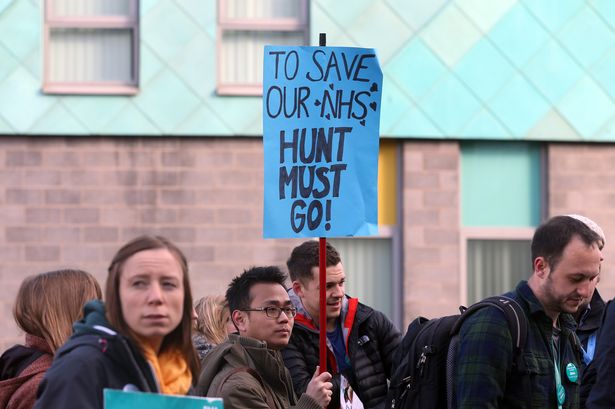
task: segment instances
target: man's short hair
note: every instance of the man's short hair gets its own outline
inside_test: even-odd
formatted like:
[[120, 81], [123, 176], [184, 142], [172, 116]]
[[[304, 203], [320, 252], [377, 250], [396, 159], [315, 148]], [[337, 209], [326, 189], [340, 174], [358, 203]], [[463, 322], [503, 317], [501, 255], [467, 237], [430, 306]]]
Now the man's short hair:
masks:
[[606, 242], [604, 231], [602, 229], [596, 222], [585, 216], [580, 215], [576, 214], [568, 214], [567, 216], [574, 218], [582, 222], [588, 226], [592, 230], [597, 233], [600, 237], [602, 242], [598, 244], [601, 251], [602, 250]]
[[600, 235], [590, 228], [588, 225], [577, 219], [569, 216], [555, 216], [544, 223], [537, 228], [534, 234], [531, 245], [532, 261], [539, 257], [543, 257], [547, 262], [551, 269], [554, 270], [561, 259], [564, 249], [574, 236], [578, 236], [586, 245], [590, 246], [593, 244], [600, 246], [602, 242]]
[[231, 282], [226, 292], [226, 298], [231, 313], [236, 310], [249, 308], [252, 300], [250, 296], [250, 291], [253, 286], [257, 284], [278, 284], [285, 288], [286, 276], [277, 266], [265, 266], [261, 267], [253, 267], [244, 271], [241, 275], [235, 277]]
[[[299, 280], [303, 282], [313, 279], [312, 268], [319, 266], [319, 242], [315, 240], [308, 240], [293, 249], [287, 263], [288, 270], [292, 281]], [[326, 247], [326, 267], [334, 266], [340, 263], [341, 259], [337, 250], [327, 240]]]

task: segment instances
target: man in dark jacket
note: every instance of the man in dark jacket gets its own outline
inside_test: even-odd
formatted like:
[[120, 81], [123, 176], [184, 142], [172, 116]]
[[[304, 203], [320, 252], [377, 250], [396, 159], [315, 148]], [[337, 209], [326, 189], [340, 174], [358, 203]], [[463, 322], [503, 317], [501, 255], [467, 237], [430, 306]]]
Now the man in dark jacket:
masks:
[[[576, 333], [581, 343], [583, 355], [582, 369], [588, 366], [593, 359], [598, 334], [605, 306], [605, 303], [595, 286], [599, 283], [599, 278], [594, 281], [590, 287], [590, 296], [582, 304], [574, 315], [577, 325]], [[599, 249], [602, 251], [606, 242], [605, 235], [601, 227], [592, 220], [584, 216], [576, 215], [568, 215], [581, 221], [599, 235], [601, 240], [598, 244]]]
[[601, 324], [602, 317], [605, 307], [605, 303], [596, 288], [590, 300], [575, 317], [577, 324], [576, 332], [583, 349], [583, 366], [586, 367], [592, 361], [594, 356], [598, 332]]
[[[590, 298], [584, 301], [576, 314], [574, 314], [577, 325], [576, 333], [581, 344], [582, 352], [581, 372], [582, 376], [582, 380], [580, 388], [580, 407], [585, 408], [589, 393], [595, 383], [596, 373], [596, 365], [591, 364], [595, 355], [597, 343], [605, 307], [605, 303], [595, 286], [600, 279], [594, 281], [594, 286], [590, 288], [591, 292]], [[602, 250], [606, 242], [605, 235], [601, 227], [592, 220], [586, 217], [577, 215], [569, 215], [582, 221], [598, 234], [602, 240], [598, 247]]]
[[[383, 408], [388, 388], [388, 381], [392, 371], [393, 355], [400, 341], [400, 333], [384, 314], [360, 303], [358, 299], [347, 297], [344, 287], [346, 274], [338, 252], [331, 244], [327, 243], [326, 293], [327, 301], [327, 370], [333, 374], [333, 398], [328, 408], [338, 408], [341, 404], [341, 400], [353, 395], [361, 401], [365, 409]], [[298, 311], [293, 332], [289, 344], [282, 352], [285, 364], [291, 373], [295, 389], [298, 393], [305, 390], [319, 361], [319, 243], [315, 241], [306, 241], [293, 250], [287, 264], [292, 282], [292, 288], [289, 292], [290, 297]]]
[[596, 381], [596, 368], [597, 364], [593, 361], [596, 354], [598, 339], [600, 336], [603, 315], [605, 311], [605, 303], [596, 289], [590, 302], [579, 315], [577, 319], [577, 334], [581, 343], [583, 356], [582, 373], [582, 380], [580, 390], [580, 399], [581, 407], [584, 408], [591, 390]]
[[586, 224], [573, 216], [558, 216], [552, 218], [537, 228], [531, 244], [533, 273], [527, 282], [522, 281], [515, 290], [505, 295], [516, 300], [524, 310], [528, 323], [528, 331], [522, 359], [514, 365], [513, 342], [503, 313], [495, 308], [484, 308], [467, 319], [461, 327], [455, 379], [456, 385], [456, 400], [453, 407], [466, 409], [497, 408], [549, 408], [570, 409], [579, 407], [579, 391], [581, 354], [575, 332], [576, 326], [573, 316], [585, 299], [589, 298], [599, 276], [602, 259], [600, 236]]
[[615, 395], [613, 392], [613, 380], [615, 377], [615, 302], [612, 300], [606, 304], [601, 327], [599, 332], [595, 356], [583, 378], [583, 387], [585, 387], [589, 395], [587, 403], [584, 407], [588, 409], [612, 409], [615, 405]]

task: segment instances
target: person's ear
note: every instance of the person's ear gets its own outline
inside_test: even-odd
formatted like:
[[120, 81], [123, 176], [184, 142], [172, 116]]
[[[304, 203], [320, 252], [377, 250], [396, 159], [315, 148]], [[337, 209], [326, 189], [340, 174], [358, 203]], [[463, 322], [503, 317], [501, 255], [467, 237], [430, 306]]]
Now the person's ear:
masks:
[[540, 256], [534, 260], [534, 272], [539, 278], [543, 279], [547, 277], [549, 273], [549, 268], [548, 263], [544, 257]]
[[304, 287], [302, 283], [298, 280], [294, 280], [292, 283], [292, 288], [294, 292], [299, 298], [303, 298], [304, 296]]
[[247, 320], [247, 315], [245, 311], [235, 310], [231, 313], [231, 318], [239, 332], [244, 334], [247, 330], [248, 321]]

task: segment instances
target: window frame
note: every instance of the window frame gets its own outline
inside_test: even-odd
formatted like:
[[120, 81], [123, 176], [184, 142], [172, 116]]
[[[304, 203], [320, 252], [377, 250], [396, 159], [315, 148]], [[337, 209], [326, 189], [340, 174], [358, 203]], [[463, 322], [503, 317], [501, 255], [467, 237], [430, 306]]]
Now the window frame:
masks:
[[297, 0], [301, 3], [299, 9], [301, 14], [296, 18], [276, 18], [262, 19], [240, 18], [229, 18], [227, 12], [228, 0], [218, 0], [217, 18], [216, 63], [216, 92], [218, 95], [241, 96], [261, 96], [263, 87], [261, 82], [257, 84], [247, 83], [226, 83], [221, 80], [224, 67], [222, 62], [223, 40], [224, 33], [228, 31], [260, 31], [299, 32], [303, 31], [303, 39], [304, 45], [309, 44], [309, 5], [308, 0]]
[[[139, 46], [140, 42], [139, 35], [140, 20], [139, 15], [139, 0], [129, 0], [129, 16], [58, 16], [51, 13], [53, 0], [45, 0], [44, 10], [43, 51], [44, 55], [43, 92], [49, 94], [75, 94], [108, 95], [134, 95], [138, 93], [139, 87], [139, 70], [140, 59]], [[132, 67], [131, 78], [128, 82], [111, 81], [103, 82], [68, 82], [50, 81], [50, 41], [51, 31], [58, 28], [79, 29], [130, 29], [132, 36], [131, 46], [132, 50], [131, 62]]]

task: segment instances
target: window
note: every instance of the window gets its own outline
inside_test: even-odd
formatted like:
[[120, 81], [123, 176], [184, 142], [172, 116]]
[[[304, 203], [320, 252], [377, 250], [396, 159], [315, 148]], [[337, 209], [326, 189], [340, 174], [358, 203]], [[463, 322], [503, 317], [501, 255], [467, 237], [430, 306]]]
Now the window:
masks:
[[397, 221], [400, 208], [398, 195], [400, 179], [400, 168], [399, 163], [401, 159], [400, 144], [397, 140], [380, 139], [378, 185], [378, 213], [379, 235], [374, 237], [333, 238], [328, 240], [340, 253], [347, 277], [346, 291], [350, 295], [358, 298], [361, 302], [382, 312], [390, 318], [400, 329], [403, 325], [403, 279], [401, 269], [402, 240], [399, 226]]
[[467, 256], [464, 265], [468, 279], [461, 282], [465, 284], [463, 294], [464, 304], [469, 305], [489, 296], [501, 294], [515, 288], [516, 284], [521, 280], [526, 280], [531, 276], [532, 267], [530, 246], [533, 233], [533, 229], [528, 228], [524, 229], [493, 229], [489, 231], [485, 229], [465, 229], [463, 241], [465, 247], [461, 251]]
[[540, 222], [543, 205], [542, 190], [545, 176], [542, 165], [543, 150], [539, 144], [516, 142], [464, 142], [461, 149], [461, 188], [462, 210], [461, 248], [461, 301], [468, 305], [488, 296], [501, 294], [515, 288], [518, 281], [530, 278], [532, 270], [530, 247], [534, 229]]
[[78, 94], [136, 94], [138, 87], [138, 46], [139, 42], [138, 13], [138, 0], [45, 0], [44, 54], [45, 62], [43, 90], [47, 93]]
[[394, 310], [396, 303], [401, 305], [401, 300], [395, 299], [394, 272], [393, 237], [354, 238], [344, 238], [328, 239], [340, 254], [346, 275], [346, 291], [350, 296], [359, 298], [361, 302], [384, 313], [392, 320], [396, 319]]
[[219, 0], [218, 4], [217, 85], [218, 94], [235, 95], [262, 95], [262, 85], [263, 49], [265, 45], [308, 45], [308, 0]]

